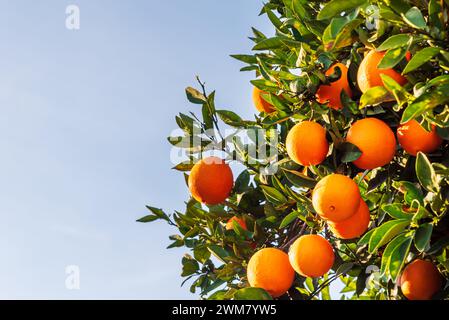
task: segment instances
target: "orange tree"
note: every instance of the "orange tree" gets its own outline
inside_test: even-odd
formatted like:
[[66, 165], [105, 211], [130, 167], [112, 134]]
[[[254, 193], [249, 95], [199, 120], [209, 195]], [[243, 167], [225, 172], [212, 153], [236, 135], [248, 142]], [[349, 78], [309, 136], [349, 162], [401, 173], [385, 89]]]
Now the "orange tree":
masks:
[[[216, 108], [213, 92], [209, 93], [199, 80], [198, 90], [188, 87], [186, 91], [188, 100], [200, 108], [200, 112], [182, 113], [175, 119], [184, 135], [169, 138], [170, 143], [183, 150], [187, 160], [175, 165], [175, 169], [183, 172], [192, 197], [186, 204], [185, 211], [167, 214], [161, 209], [149, 206], [150, 214], [137, 221], [144, 222], [163, 220], [178, 230], [168, 248], [185, 247], [189, 252], [182, 259], [182, 276], [193, 292], [210, 299], [330, 299], [330, 283], [338, 279], [343, 288], [341, 299], [447, 299], [449, 232], [448, 206], [449, 156], [447, 145], [449, 137], [449, 53], [449, 0], [271, 0], [260, 10], [274, 25], [275, 36], [268, 37], [253, 27], [253, 54], [232, 55], [245, 64], [241, 71], [255, 72], [253, 99], [259, 115], [247, 121], [233, 112]], [[239, 133], [222, 134], [225, 127], [265, 134], [249, 134], [245, 141]], [[243, 169], [235, 179], [227, 163], [233, 161], [243, 164]], [[222, 158], [202, 156], [207, 149], [222, 150]], [[264, 158], [248, 151], [271, 150]]]

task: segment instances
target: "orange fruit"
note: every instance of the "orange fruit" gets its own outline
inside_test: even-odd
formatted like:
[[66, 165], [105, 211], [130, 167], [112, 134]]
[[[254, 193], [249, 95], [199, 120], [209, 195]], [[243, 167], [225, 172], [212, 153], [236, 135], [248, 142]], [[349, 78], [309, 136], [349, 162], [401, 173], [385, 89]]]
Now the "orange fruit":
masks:
[[305, 277], [320, 277], [327, 273], [333, 265], [335, 257], [333, 249], [330, 243], [322, 237], [318, 235], [304, 235], [297, 239], [290, 248], [289, 253], [289, 260], [294, 270], [299, 274]]
[[375, 50], [371, 50], [364, 58], [361, 63], [358, 70], [357, 77], [357, 82], [360, 89], [363, 93], [369, 89], [376, 86], [384, 86], [381, 78], [381, 74], [384, 74], [390, 77], [394, 80], [400, 85], [404, 85], [407, 83], [407, 79], [398, 72], [391, 68], [387, 69], [379, 69], [377, 66], [384, 56], [386, 52], [379, 52]]
[[421, 126], [417, 120], [411, 120], [404, 124], [400, 125], [397, 131], [397, 136], [399, 143], [406, 152], [415, 157], [418, 152], [430, 153], [434, 151], [439, 148], [443, 141], [441, 137], [437, 134], [435, 126], [432, 126], [432, 131], [428, 131]]
[[412, 300], [430, 300], [436, 292], [440, 290], [443, 280], [441, 275], [438, 270], [432, 262], [420, 259], [416, 259], [408, 265], [405, 268], [401, 276], [400, 283], [402, 292], [407, 299]]
[[294, 126], [288, 133], [286, 140], [286, 147], [289, 157], [295, 162], [303, 166], [316, 165], [321, 163], [325, 159], [329, 149], [329, 144], [326, 138], [326, 130], [318, 123], [310, 121], [302, 121]]
[[339, 222], [347, 219], [354, 215], [358, 211], [361, 198], [359, 188], [353, 180], [346, 176], [339, 174], [331, 174], [320, 180], [315, 187], [312, 194], [312, 203], [315, 210], [323, 219], [335, 222]]
[[273, 297], [278, 297], [286, 293], [293, 283], [295, 275], [293, 268], [290, 264], [288, 255], [281, 250], [274, 248], [265, 248], [256, 252], [251, 258], [247, 267], [247, 275], [248, 281], [251, 287], [256, 287], [264, 289]]
[[230, 195], [233, 185], [233, 175], [229, 166], [222, 159], [215, 157], [209, 157], [203, 159], [194, 165], [188, 179], [188, 184], [192, 197], [198, 201], [208, 205], [213, 205], [221, 203]]
[[226, 225], [226, 230], [233, 230], [234, 226], [234, 221], [239, 224], [242, 228], [242, 229], [247, 230], [247, 226], [245, 221], [244, 220], [244, 219], [236, 217], [231, 217], [233, 218], [229, 219]]
[[272, 105], [268, 102], [262, 97], [263, 94], [267, 94], [267, 92], [263, 91], [256, 87], [254, 87], [253, 92], [253, 96], [252, 94], [254, 104], [257, 110], [260, 112], [270, 113], [275, 111], [275, 109], [273, 105]]
[[372, 169], [386, 165], [393, 159], [396, 151], [396, 139], [394, 133], [386, 123], [376, 118], [366, 118], [353, 123], [347, 134], [346, 140], [356, 146], [361, 150], [362, 154], [358, 159], [353, 162], [357, 167], [363, 169]]
[[405, 57], [408, 63], [411, 59], [412, 57], [412, 56], [410, 51], [407, 51], [406, 55], [405, 56]]
[[360, 201], [359, 207], [355, 214], [349, 218], [340, 222], [329, 222], [328, 224], [330, 229], [335, 237], [342, 239], [352, 239], [357, 238], [364, 234], [368, 228], [370, 221], [370, 213], [369, 209], [367, 205], [362, 198]]
[[321, 85], [318, 89], [316, 95], [318, 103], [325, 104], [327, 103], [330, 108], [338, 110], [343, 108], [340, 96], [343, 89], [349, 97], [352, 97], [352, 92], [350, 88], [347, 76], [348, 72], [348, 68], [344, 64], [340, 63], [336, 63], [329, 68], [325, 73], [326, 76], [331, 76], [334, 72], [336, 67], [339, 67], [341, 71], [341, 76], [338, 80], [333, 82], [328, 85]]

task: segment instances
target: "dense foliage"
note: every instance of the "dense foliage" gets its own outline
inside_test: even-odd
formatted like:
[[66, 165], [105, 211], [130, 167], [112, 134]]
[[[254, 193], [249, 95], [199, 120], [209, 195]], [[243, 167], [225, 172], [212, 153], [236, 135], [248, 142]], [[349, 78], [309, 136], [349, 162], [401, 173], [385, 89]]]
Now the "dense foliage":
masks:
[[[207, 148], [221, 149], [230, 159], [237, 159], [245, 167], [236, 179], [231, 197], [223, 205], [205, 206], [192, 199], [187, 202], [185, 211], [167, 214], [161, 209], [147, 207], [152, 212], [138, 221], [145, 222], [164, 220], [177, 229], [169, 248], [184, 247], [190, 251], [182, 259], [182, 276], [192, 292], [198, 292], [202, 298], [219, 299], [261, 299], [270, 297], [262, 289], [248, 289], [246, 278], [246, 264], [257, 248], [274, 247], [285, 249], [302, 233], [322, 233], [332, 244], [336, 254], [335, 265], [326, 276], [314, 279], [297, 276], [293, 287], [280, 299], [330, 299], [329, 283], [338, 279], [344, 283], [341, 299], [404, 299], [396, 285], [404, 265], [417, 257], [425, 257], [432, 260], [446, 279], [449, 274], [449, 219], [447, 214], [449, 202], [449, 107], [449, 0], [335, 0], [331, 1], [285, 0], [272, 0], [263, 6], [261, 13], [271, 21], [275, 29], [275, 36], [269, 37], [253, 28], [253, 54], [240, 54], [232, 56], [245, 64], [242, 70], [256, 73], [252, 84], [268, 93], [263, 97], [277, 109], [271, 114], [262, 113], [248, 121], [233, 112], [216, 108], [213, 93], [207, 93], [204, 84], [199, 82], [198, 89], [186, 88], [187, 99], [200, 108], [198, 112], [180, 114], [175, 120], [186, 136], [169, 138], [170, 143], [184, 150], [188, 160], [175, 166], [177, 170], [188, 172]], [[428, 128], [434, 125], [445, 143], [435, 153], [411, 156], [398, 147], [394, 160], [387, 166], [364, 171], [351, 164], [362, 154], [357, 147], [344, 140], [346, 133], [352, 122], [372, 115], [384, 121], [395, 131], [400, 124], [415, 118]], [[311, 190], [321, 178], [333, 172], [342, 173], [355, 179], [371, 212], [370, 229], [362, 238], [351, 240], [337, 240], [315, 212], [310, 199]], [[324, 162], [306, 169], [291, 161], [286, 153], [285, 142], [287, 133], [294, 124], [304, 119], [317, 121], [325, 127], [332, 145], [330, 153]], [[386, 75], [382, 78], [384, 86], [376, 86], [361, 94], [357, 84], [357, 69], [368, 47], [387, 52], [378, 67], [393, 68], [406, 76], [408, 83], [402, 86]], [[334, 62], [342, 62], [349, 67], [348, 77], [353, 94], [352, 99], [342, 91], [343, 110], [335, 110], [317, 102], [315, 95], [319, 86], [340, 79], [339, 69], [326, 77], [325, 72]], [[278, 135], [276, 174], [260, 170], [272, 164], [249, 155], [248, 150], [257, 142], [259, 148], [269, 148], [274, 132]], [[256, 136], [246, 141], [237, 135], [224, 136], [224, 126], [246, 130], [265, 129], [264, 144]], [[235, 223], [233, 230], [226, 230], [225, 223], [235, 215], [242, 216], [249, 228], [245, 230]], [[443, 288], [436, 296], [446, 300], [449, 292]], [[193, 135], [202, 140], [200, 144], [192, 147]], [[411, 59], [405, 59], [407, 52], [411, 52]], [[224, 138], [233, 143], [223, 144]]]

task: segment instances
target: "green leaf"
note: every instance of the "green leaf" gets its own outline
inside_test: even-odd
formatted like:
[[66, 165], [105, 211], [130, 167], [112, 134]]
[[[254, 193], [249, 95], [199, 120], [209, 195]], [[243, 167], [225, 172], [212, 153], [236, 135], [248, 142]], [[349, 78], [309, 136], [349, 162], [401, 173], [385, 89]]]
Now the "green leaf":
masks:
[[418, 29], [425, 29], [426, 27], [426, 22], [420, 10], [416, 7], [412, 7], [404, 14], [402, 16], [405, 22], [409, 24], [411, 26]]
[[363, 23], [363, 19], [354, 19], [358, 15], [358, 11], [356, 11], [348, 16], [342, 17], [337, 17], [333, 18], [328, 26], [324, 31], [323, 35], [322, 40], [325, 45], [326, 50], [330, 50], [334, 48], [340, 48], [351, 45], [353, 42], [351, 32], [362, 23]]
[[250, 182], [250, 175], [248, 171], [246, 170], [244, 170], [237, 178], [235, 182], [234, 187], [235, 192], [240, 193], [241, 193], [247, 190]]
[[423, 194], [421, 190], [418, 186], [411, 182], [407, 181], [401, 181], [397, 183], [399, 187], [398, 188], [403, 194], [404, 192], [404, 199], [407, 204], [411, 205], [414, 201], [418, 201], [419, 204], [424, 205], [424, 198]]
[[240, 61], [250, 64], [256, 64], [257, 62], [256, 56], [252, 55], [236, 54], [232, 55], [229, 55], [233, 58]]
[[356, 286], [356, 295], [359, 296], [361, 295], [366, 288], [367, 280], [367, 279], [369, 275], [366, 271], [366, 268], [363, 268], [360, 273], [357, 277]]
[[287, 202], [287, 198], [279, 191], [276, 189], [275, 188], [263, 185], [259, 186], [261, 187], [268, 201], [269, 201], [276, 205], [281, 204], [283, 204]]
[[182, 129], [187, 133], [191, 135], [195, 132], [194, 127], [196, 127], [197, 123], [195, 119], [182, 113], [181, 112], [177, 118], [176, 117], [177, 123], [181, 129]]
[[179, 171], [185, 172], [183, 171], [189, 171], [193, 168], [194, 164], [189, 161], [190, 162], [184, 162], [180, 163], [171, 169], [173, 169]]
[[166, 248], [168, 249], [175, 248], [184, 246], [185, 243], [183, 239], [180, 235], [173, 235], [168, 238], [173, 241], [175, 241]]
[[390, 37], [381, 44], [376, 50], [379, 51], [385, 51], [390, 49], [394, 49], [405, 46], [413, 39], [411, 35], [407, 34], [397, 34]]
[[382, 255], [381, 264], [381, 275], [386, 275], [389, 271], [389, 267], [391, 256], [394, 250], [400, 245], [406, 241], [407, 241], [408, 237], [407, 237], [404, 232], [393, 239], [386, 247]]
[[392, 95], [385, 87], [381, 86], [376, 86], [369, 89], [361, 96], [360, 101], [359, 108], [362, 109], [369, 105], [371, 106], [375, 106], [380, 104], [384, 102], [393, 100], [394, 98]]
[[263, 289], [259, 288], [256, 288], [250, 287], [248, 288], [244, 288], [239, 290], [234, 293], [234, 300], [273, 300], [270, 294]]
[[399, 244], [392, 250], [391, 255], [389, 260], [389, 264], [388, 268], [391, 279], [396, 282], [402, 268], [405, 262], [405, 260], [409, 252], [412, 241], [412, 238], [406, 238], [403, 242]]
[[441, 49], [440, 48], [432, 47], [427, 47], [423, 49], [415, 53], [415, 54], [407, 64], [402, 73], [405, 74], [410, 72], [418, 68], [424, 64], [425, 63], [429, 61], [439, 53]]
[[449, 84], [444, 84], [437, 86], [428, 92], [423, 94], [419, 97], [411, 104], [405, 109], [401, 120], [401, 124], [405, 123], [423, 114], [423, 113], [449, 101]]
[[162, 209], [156, 208], [151, 206], [147, 206], [145, 207], [153, 213], [153, 214], [162, 219], [168, 220], [168, 217], [164, 212]]
[[136, 222], [146, 223], [154, 221], [160, 219], [160, 218], [154, 215], [149, 215], [145, 216], [135, 221], [138, 221]]
[[342, 263], [337, 269], [335, 273], [336, 275], [340, 275], [348, 273], [354, 266], [354, 263], [350, 262], [344, 262], [346, 263]]
[[438, 192], [439, 188], [438, 179], [433, 167], [431, 163], [425, 154], [421, 152], [418, 152], [415, 167], [417, 176], [420, 183], [427, 191], [432, 192]]
[[183, 265], [181, 277], [185, 277], [189, 276], [197, 272], [199, 268], [199, 266], [198, 262], [191, 257], [187, 255], [182, 259], [182, 265]]
[[399, 14], [406, 13], [411, 7], [409, 3], [408, 5], [408, 2], [404, 0], [385, 0], [385, 3], [396, 12]]
[[303, 187], [311, 189], [314, 188], [317, 183], [317, 181], [305, 175], [300, 172], [283, 168], [282, 167], [285, 176], [294, 186], [299, 187]]
[[361, 150], [356, 146], [355, 145], [348, 142], [345, 142], [341, 144], [338, 148], [342, 153], [341, 160], [343, 163], [347, 163], [352, 162], [358, 159], [362, 154]]
[[414, 242], [415, 244], [416, 249], [420, 252], [422, 252], [429, 248], [430, 244], [430, 240], [432, 235], [433, 227], [434, 226], [430, 223], [425, 223], [418, 228], [415, 234]]
[[204, 104], [202, 108], [202, 112], [203, 120], [205, 127], [206, 131], [208, 129], [212, 129], [213, 127], [213, 116], [208, 104]]
[[[321, 299], [324, 300], [331, 300], [330, 287], [331, 286], [325, 286], [321, 291]], [[324, 281], [328, 280], [328, 275], [326, 274], [323, 280]]]
[[202, 104], [206, 102], [206, 97], [201, 93], [197, 90], [191, 87], [187, 87], [185, 91], [186, 91], [187, 98], [191, 103], [198, 104]]
[[204, 264], [210, 257], [211, 255], [211, 253], [206, 246], [196, 246], [193, 251], [194, 253], [194, 258], [198, 261]]
[[442, 10], [442, 6], [443, 2], [438, 0], [430, 0], [429, 3], [428, 9], [429, 23], [432, 27], [434, 27], [439, 30], [439, 31], [443, 29], [444, 20]]
[[403, 60], [409, 48], [409, 46], [405, 46], [407, 47], [400, 47], [392, 49], [389, 49], [385, 54], [381, 61], [380, 61], [378, 65], [378, 69], [389, 69], [394, 67], [402, 60]]
[[230, 255], [226, 250], [221, 247], [217, 245], [209, 245], [208, 248], [209, 251], [219, 260], [224, 263], [227, 263], [226, 258], [228, 258]]
[[284, 218], [281, 223], [279, 228], [282, 229], [289, 225], [290, 224], [298, 218], [299, 214], [297, 211], [293, 211]]
[[366, 3], [366, 0], [347, 0], [343, 1], [339, 0], [333, 0], [329, 2], [322, 8], [317, 17], [318, 20], [323, 20], [332, 18], [339, 15], [342, 12], [347, 12], [360, 6], [365, 3]]
[[414, 215], [412, 222], [417, 223], [419, 222], [419, 220], [426, 218], [430, 216], [432, 216], [431, 215], [427, 209], [422, 205], [419, 205], [418, 209]]
[[292, 4], [291, 6], [294, 13], [298, 15], [298, 17], [302, 19], [306, 18], [309, 19], [310, 17], [310, 15], [306, 8], [304, 8], [303, 4], [305, 5], [306, 3], [301, 0], [291, 0]]
[[278, 36], [276, 37], [268, 38], [261, 41], [254, 46], [252, 50], [258, 51], [265, 50], [271, 50], [281, 48], [285, 46], [292, 46], [292, 47], [301, 45], [300, 44], [300, 42], [291, 39], [284, 36]]
[[372, 236], [376, 230], [377, 229], [372, 229], [363, 235], [357, 243], [358, 246], [361, 246], [369, 244], [369, 242]]
[[216, 291], [207, 298], [207, 300], [226, 300], [227, 295], [228, 291], [226, 290], [220, 290]]
[[371, 237], [369, 241], [369, 253], [373, 253], [379, 248], [387, 243], [394, 237], [398, 234], [402, 232], [406, 227], [410, 225], [410, 221], [401, 219], [399, 220], [394, 220], [386, 222], [380, 226], [376, 228]]
[[412, 220], [413, 216], [413, 214], [407, 213], [402, 210], [403, 205], [399, 203], [395, 203], [393, 204], [387, 204], [382, 206], [382, 210], [384, 211], [390, 216], [395, 219], [410, 220]]
[[393, 79], [387, 75], [385, 74], [380, 74], [381, 78], [385, 88], [392, 93], [399, 105], [403, 106], [402, 105], [407, 102], [408, 99], [411, 95], [400, 85]]
[[262, 79], [257, 79], [255, 80], [251, 80], [250, 82], [256, 87], [264, 91], [277, 91], [277, 84], [268, 80]]
[[225, 110], [217, 110], [217, 113], [221, 120], [225, 123], [229, 125], [234, 127], [238, 127], [242, 125], [243, 123], [243, 121], [240, 116], [235, 113], [231, 111]]
[[266, 13], [271, 22], [274, 26], [274, 27], [280, 31], [285, 31], [285, 29], [282, 22], [273, 12], [274, 11], [269, 10], [265, 10]]

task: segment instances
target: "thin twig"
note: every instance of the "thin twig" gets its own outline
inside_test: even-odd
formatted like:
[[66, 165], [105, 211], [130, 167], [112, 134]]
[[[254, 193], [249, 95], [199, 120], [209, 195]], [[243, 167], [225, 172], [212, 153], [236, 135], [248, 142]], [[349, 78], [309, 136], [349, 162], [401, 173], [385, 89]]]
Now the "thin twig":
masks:
[[307, 224], [304, 222], [302, 227], [298, 234], [292, 238], [285, 244], [280, 247], [283, 250], [290, 246], [292, 244], [300, 237], [303, 235], [306, 229]]
[[325, 281], [313, 291], [309, 297], [309, 300], [313, 300], [311, 299], [316, 296], [322, 290], [327, 286], [328, 286], [334, 281], [337, 279], [338, 279], [339, 275], [335, 274], [327, 280]]
[[224, 140], [224, 138], [222, 134], [218, 125], [218, 120], [215, 113], [212, 112], [212, 106], [211, 106], [207, 97], [206, 89], [205, 87], [205, 83], [201, 82], [201, 81], [198, 75], [196, 78], [202, 89], [202, 92], [204, 96], [206, 99], [206, 103], [212, 115], [212, 120], [214, 124], [221, 139], [222, 140]]

